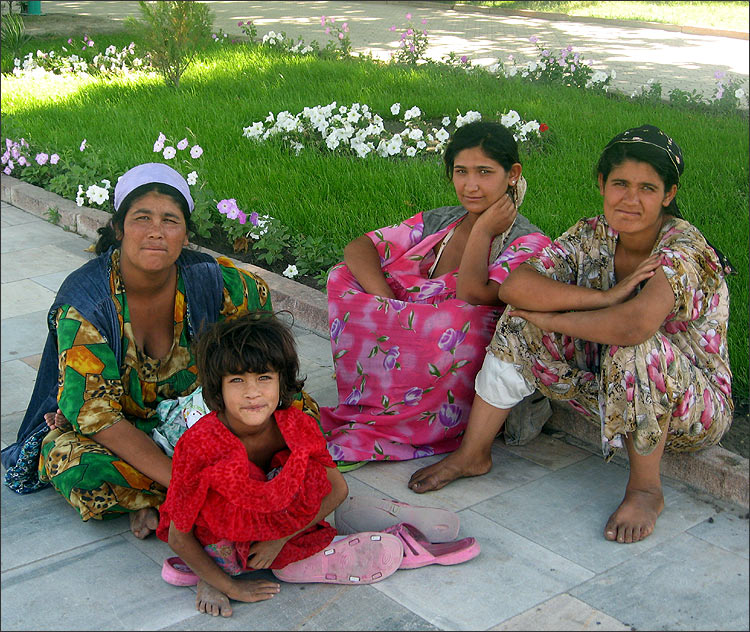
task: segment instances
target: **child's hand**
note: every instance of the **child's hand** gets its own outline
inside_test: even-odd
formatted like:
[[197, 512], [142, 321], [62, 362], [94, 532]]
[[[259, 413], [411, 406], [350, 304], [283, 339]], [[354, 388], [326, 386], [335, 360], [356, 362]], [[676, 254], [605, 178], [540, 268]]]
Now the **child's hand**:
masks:
[[271, 599], [275, 595], [280, 592], [280, 584], [268, 580], [248, 579], [232, 579], [232, 589], [228, 592], [227, 596], [238, 601], [247, 602], [254, 602]]
[[255, 569], [264, 569], [269, 568], [278, 555], [281, 550], [288, 540], [288, 537], [276, 540], [254, 542], [249, 549], [248, 565]]
[[59, 429], [64, 430], [68, 430], [72, 429], [72, 425], [63, 414], [59, 408], [58, 408], [56, 412], [52, 412], [44, 414], [44, 419], [50, 430]]

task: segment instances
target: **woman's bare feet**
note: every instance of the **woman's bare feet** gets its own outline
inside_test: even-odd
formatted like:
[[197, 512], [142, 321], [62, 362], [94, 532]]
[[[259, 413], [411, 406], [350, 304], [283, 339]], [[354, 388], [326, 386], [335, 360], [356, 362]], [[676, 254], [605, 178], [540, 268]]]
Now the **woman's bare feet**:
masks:
[[159, 515], [157, 510], [152, 507], [147, 507], [130, 513], [130, 529], [134, 536], [140, 539], [144, 539], [158, 528], [159, 520]]
[[639, 541], [647, 537], [653, 532], [656, 521], [664, 506], [664, 500], [661, 487], [650, 489], [627, 489], [623, 500], [619, 507], [610, 517], [605, 528], [604, 533], [606, 539], [623, 543], [630, 543]]
[[458, 478], [483, 475], [489, 472], [492, 466], [491, 455], [483, 458], [464, 457], [459, 450], [450, 454], [437, 463], [418, 470], [411, 476], [408, 486], [413, 492], [422, 493], [440, 489]]
[[196, 609], [202, 613], [210, 614], [214, 616], [220, 615], [226, 617], [230, 617], [233, 611], [228, 596], [201, 579], [197, 586], [196, 605]]

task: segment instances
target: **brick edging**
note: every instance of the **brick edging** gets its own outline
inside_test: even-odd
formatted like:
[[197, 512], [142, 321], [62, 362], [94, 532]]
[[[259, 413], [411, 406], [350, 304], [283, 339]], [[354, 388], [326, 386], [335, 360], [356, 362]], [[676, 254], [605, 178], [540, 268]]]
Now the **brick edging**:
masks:
[[[718, 446], [691, 454], [665, 454], [662, 460], [662, 474], [677, 480], [716, 497], [748, 507], [749, 460]], [[78, 207], [75, 202], [2, 173], [0, 180], [0, 199], [46, 220], [50, 209], [55, 209], [59, 214], [58, 225], [93, 240], [97, 239], [97, 229], [105, 224], [112, 215], [104, 211], [83, 206]], [[296, 323], [324, 337], [328, 337], [327, 299], [324, 293], [254, 265], [230, 258], [235, 265], [261, 276], [268, 284], [272, 292], [274, 309], [292, 311]], [[553, 415], [547, 425], [552, 429], [562, 431], [585, 443], [592, 452], [599, 452], [600, 441], [598, 428], [566, 403], [552, 401]], [[221, 254], [201, 247], [199, 250], [218, 258]]]

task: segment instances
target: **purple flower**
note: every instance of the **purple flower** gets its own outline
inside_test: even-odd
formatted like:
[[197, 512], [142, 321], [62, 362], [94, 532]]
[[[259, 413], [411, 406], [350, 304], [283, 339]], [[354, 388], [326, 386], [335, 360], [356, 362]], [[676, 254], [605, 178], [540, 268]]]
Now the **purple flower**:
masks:
[[414, 447], [413, 459], [435, 455], [434, 454], [434, 448], [427, 446]]
[[80, 145], [79, 150], [79, 151], [83, 152], [85, 150], [87, 141], [84, 138]]
[[401, 311], [407, 306], [407, 302], [396, 299], [392, 299], [388, 298], [388, 302], [393, 309], [397, 312]]
[[408, 28], [406, 32], [407, 32], [407, 35], [413, 35], [414, 32], [412, 28]]
[[18, 159], [18, 164], [22, 166], [26, 166], [28, 163], [28, 162], [25, 157], [26, 156], [21, 155]]
[[345, 329], [346, 323], [337, 318], [331, 323], [330, 330], [330, 336], [333, 341], [337, 341], [338, 337], [343, 331]]
[[421, 400], [423, 393], [423, 389], [416, 387], [412, 387], [405, 393], [404, 398], [404, 402], [406, 405], [413, 406], [417, 405]]
[[49, 158], [48, 154], [40, 152], [36, 155], [35, 159], [38, 164], [42, 165], [46, 164]]
[[235, 211], [239, 210], [236, 203], [236, 199], [223, 199], [217, 204], [217, 208], [221, 214], [225, 214], [229, 217], [230, 213], [234, 213]]
[[237, 25], [238, 27], [242, 27], [244, 23], [244, 22], [240, 20], [241, 21], [238, 21]]
[[460, 59], [461, 63], [465, 64], [468, 62], [468, 58], [466, 55], [462, 55]]
[[427, 280], [421, 287], [416, 299], [417, 301], [424, 300], [439, 294], [445, 289], [445, 283], [440, 280]]
[[462, 343], [466, 336], [465, 332], [451, 328], [449, 328], [443, 332], [438, 342], [438, 347], [442, 350], [448, 352], [452, 352], [458, 345]]
[[58, 163], [59, 159], [60, 158], [58, 154], [54, 153], [50, 156], [50, 164], [54, 165]]
[[195, 159], [199, 158], [202, 154], [203, 150], [200, 146], [196, 144], [191, 148], [190, 152], [191, 158]]
[[250, 213], [249, 219], [252, 225], [257, 226], [258, 222], [259, 216], [257, 212], [254, 211]]
[[243, 225], [245, 224], [247, 220], [247, 216], [242, 210], [238, 209], [236, 218], [238, 219], [239, 223]]
[[182, 150], [186, 149], [189, 143], [188, 142], [187, 138], [184, 138], [177, 143], [177, 148], [178, 150]]
[[447, 428], [452, 428], [458, 424], [462, 415], [461, 408], [456, 404], [451, 404], [446, 402], [442, 404], [438, 412], [438, 419], [443, 426]]
[[68, 44], [72, 44], [73, 42], [72, 38], [69, 38], [67, 41]]
[[358, 404], [362, 395], [361, 391], [355, 388], [354, 388], [347, 398], [345, 399], [344, 404], [353, 406]]
[[389, 371], [395, 368], [400, 353], [398, 345], [390, 348], [385, 357], [383, 361], [383, 365], [385, 369]]
[[10, 166], [6, 166], [3, 171], [6, 175], [10, 175], [12, 172], [12, 167]]
[[718, 69], [714, 74], [715, 79], [719, 80], [723, 78], [725, 75], [726, 74], [722, 71], [718, 71]]
[[329, 443], [327, 447], [330, 455], [333, 460], [336, 461], [344, 460], [344, 452], [341, 446]]
[[535, 43], [538, 42], [538, 37], [534, 35], [533, 34], [530, 38], [529, 36], [529, 40], [531, 43]]

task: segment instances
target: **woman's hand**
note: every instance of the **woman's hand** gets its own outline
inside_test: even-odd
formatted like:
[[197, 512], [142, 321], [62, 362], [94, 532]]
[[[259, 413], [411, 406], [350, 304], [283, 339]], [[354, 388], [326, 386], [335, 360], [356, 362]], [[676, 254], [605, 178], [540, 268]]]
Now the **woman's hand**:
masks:
[[517, 209], [509, 194], [504, 194], [481, 214], [474, 225], [474, 230], [481, 230], [492, 237], [503, 233], [511, 226], [517, 215]]
[[264, 569], [269, 568], [278, 555], [284, 545], [288, 542], [289, 538], [283, 538], [275, 540], [254, 542], [249, 549], [248, 561], [248, 565], [255, 569]]
[[640, 263], [632, 273], [627, 276], [610, 289], [603, 292], [606, 297], [606, 306], [610, 306], [619, 304], [631, 298], [636, 287], [642, 282], [652, 277], [661, 264], [661, 254], [656, 254], [649, 257]]
[[72, 430], [72, 425], [63, 414], [59, 408], [58, 408], [56, 412], [52, 412], [44, 414], [44, 419], [50, 430], [59, 429], [63, 431]]

